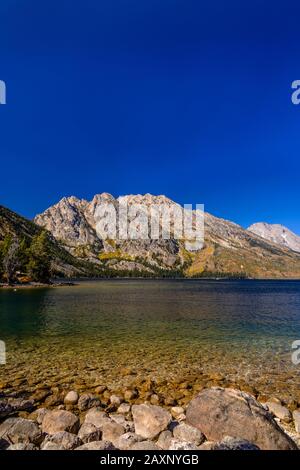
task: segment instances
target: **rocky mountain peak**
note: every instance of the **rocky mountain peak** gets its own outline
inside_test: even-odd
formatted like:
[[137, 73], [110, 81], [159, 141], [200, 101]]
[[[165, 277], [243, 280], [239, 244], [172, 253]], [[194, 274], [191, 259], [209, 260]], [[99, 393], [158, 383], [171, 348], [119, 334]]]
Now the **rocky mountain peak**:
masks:
[[270, 224], [263, 222], [252, 224], [247, 230], [265, 239], [283, 247], [290, 249], [297, 252], [300, 252], [300, 237], [294, 233], [286, 227], [280, 224]]

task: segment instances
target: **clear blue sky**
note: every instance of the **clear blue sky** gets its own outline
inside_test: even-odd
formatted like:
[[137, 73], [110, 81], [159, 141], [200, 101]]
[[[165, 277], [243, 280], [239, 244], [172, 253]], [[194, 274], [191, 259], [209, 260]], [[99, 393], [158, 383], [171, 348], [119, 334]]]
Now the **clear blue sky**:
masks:
[[204, 203], [208, 211], [246, 226], [256, 221], [281, 222], [300, 234], [299, 204], [300, 200], [300, 107], [291, 104], [291, 81], [300, 78], [300, 51], [299, 2], [248, 1], [132, 0], [0, 0], [0, 78], [7, 83], [7, 106], [0, 106], [0, 203], [30, 218], [68, 194], [90, 199], [95, 193], [108, 192], [113, 194], [144, 193], [165, 194], [181, 203]]

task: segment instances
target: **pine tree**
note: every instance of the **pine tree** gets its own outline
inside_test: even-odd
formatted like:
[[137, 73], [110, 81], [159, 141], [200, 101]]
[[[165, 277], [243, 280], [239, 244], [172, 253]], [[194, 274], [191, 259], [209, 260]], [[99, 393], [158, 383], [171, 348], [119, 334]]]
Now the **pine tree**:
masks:
[[18, 239], [7, 234], [3, 242], [2, 249], [2, 259], [3, 271], [8, 283], [12, 284], [16, 277], [16, 273], [18, 268], [20, 264], [19, 257], [19, 249], [20, 245]]
[[49, 283], [51, 275], [51, 268], [50, 251], [48, 237], [46, 231], [42, 231], [41, 233], [33, 237], [31, 245], [29, 251], [29, 261], [27, 267], [28, 273], [32, 280], [38, 282]]

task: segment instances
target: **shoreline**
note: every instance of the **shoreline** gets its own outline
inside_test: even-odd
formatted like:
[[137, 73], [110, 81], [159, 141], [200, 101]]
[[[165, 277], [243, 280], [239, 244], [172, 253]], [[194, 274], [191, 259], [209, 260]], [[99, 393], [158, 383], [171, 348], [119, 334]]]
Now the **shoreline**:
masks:
[[[22, 398], [13, 394], [0, 397], [0, 429], [2, 450], [166, 450], [299, 450], [300, 442], [300, 408], [291, 412], [280, 400], [272, 398], [263, 404], [252, 395], [234, 388], [214, 387], [204, 388], [182, 406], [171, 403], [167, 406], [146, 397], [137, 400], [133, 390], [128, 389], [120, 393], [114, 394], [105, 387], [99, 385], [96, 393], [83, 393], [70, 388], [61, 394], [61, 399], [50, 407], [41, 406], [30, 398]], [[102, 397], [106, 393], [107, 397], [104, 404]]]
[[18, 283], [10, 285], [6, 283], [0, 283], [0, 290], [11, 290], [28, 289], [45, 288], [68, 287], [73, 287], [85, 282], [124, 281], [148, 281], [146, 282], [157, 281], [169, 282], [176, 281], [183, 281], [196, 282], [200, 281], [221, 283], [222, 282], [300, 282], [300, 278], [237, 278], [223, 277], [219, 278], [205, 277], [175, 277], [173, 278], [157, 277], [100, 277], [98, 278], [70, 278], [73, 280], [67, 281], [54, 281], [48, 284], [35, 282], [36, 283], [23, 283], [25, 284]]

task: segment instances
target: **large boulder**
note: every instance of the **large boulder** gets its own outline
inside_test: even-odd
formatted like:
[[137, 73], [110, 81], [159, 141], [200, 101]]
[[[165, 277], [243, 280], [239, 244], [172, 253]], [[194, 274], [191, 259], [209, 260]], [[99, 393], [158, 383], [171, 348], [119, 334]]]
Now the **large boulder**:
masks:
[[38, 425], [34, 421], [21, 418], [10, 418], [1, 424], [0, 429], [0, 438], [6, 440], [12, 444], [20, 444], [18, 443], [39, 445], [43, 441], [44, 436]]
[[229, 436], [236, 438], [244, 439], [256, 445], [261, 449], [268, 450], [290, 450], [297, 449], [296, 445], [289, 436], [285, 434], [277, 424], [270, 413], [249, 394], [236, 390], [217, 387], [203, 390], [197, 397], [192, 400], [188, 406], [186, 414], [186, 423], [198, 428], [205, 436], [208, 440], [217, 441], [221, 441], [224, 437]]
[[146, 439], [151, 439], [155, 438], [159, 434], [166, 429], [170, 423], [172, 418], [170, 413], [166, 410], [158, 406], [152, 405], [143, 404], [139, 405], [133, 405], [132, 409], [132, 413], [135, 427], [135, 432], [139, 435]]
[[53, 410], [55, 411], [48, 412], [45, 416], [42, 422], [42, 429], [45, 433], [50, 434], [55, 434], [59, 432], [65, 431], [70, 433], [77, 434], [80, 426], [80, 422], [78, 417], [72, 413], [68, 411], [62, 410]]

